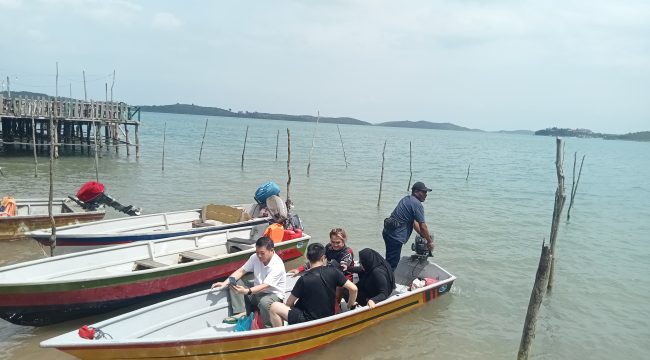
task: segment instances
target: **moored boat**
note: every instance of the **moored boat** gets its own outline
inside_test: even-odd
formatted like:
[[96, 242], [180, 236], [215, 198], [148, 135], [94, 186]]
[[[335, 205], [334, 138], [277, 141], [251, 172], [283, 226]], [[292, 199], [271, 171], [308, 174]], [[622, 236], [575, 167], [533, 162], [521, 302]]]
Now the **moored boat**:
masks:
[[[420, 257], [402, 257], [395, 274], [398, 287], [388, 299], [377, 304], [376, 308], [360, 307], [329, 317], [304, 323], [276, 328], [233, 332], [233, 325], [222, 324], [222, 319], [228, 315], [228, 304], [226, 292], [206, 290], [162, 302], [91, 325], [96, 331], [94, 339], [81, 338], [76, 330], [42, 342], [41, 347], [55, 348], [82, 359], [158, 359], [167, 358], [240, 359], [285, 358], [312, 350], [423, 305], [450, 291], [455, 277], [441, 267]], [[409, 290], [407, 286], [416, 278], [428, 278], [434, 280], [422, 287]], [[287, 293], [295, 283], [296, 278], [288, 277]]]
[[[168, 212], [105, 220], [57, 228], [56, 233], [56, 246], [54, 250], [54, 255], [66, 254], [106, 246], [174, 237], [196, 235], [217, 230], [268, 224], [269, 217], [255, 218], [259, 210], [259, 205], [253, 204], [229, 206], [221, 205], [209, 205], [201, 209]], [[33, 231], [26, 234], [45, 246], [49, 246], [51, 230], [47, 229], [38, 231]], [[215, 207], [218, 211], [209, 211]], [[217, 215], [210, 217], [208, 213]]]
[[[251, 237], [253, 226], [242, 226], [232, 229], [227, 229], [186, 236], [139, 242], [64, 255], [16, 264], [0, 268], [0, 317], [10, 322], [21, 325], [41, 326], [111, 310], [138, 302], [169, 296], [210, 284], [217, 279], [224, 278], [243, 264], [254, 251], [255, 238]], [[301, 257], [304, 253], [310, 237], [304, 234], [299, 238], [276, 243], [276, 252], [285, 261]]]
[[[48, 212], [48, 199], [15, 199], [16, 210], [14, 216], [0, 216], [0, 240], [11, 239], [24, 236], [31, 231], [47, 228], [51, 226], [50, 218]], [[100, 220], [105, 216], [105, 212], [103, 208], [99, 208], [95, 210], [88, 210], [81, 207], [80, 205], [68, 198], [54, 198], [52, 205], [52, 210], [55, 223], [56, 226], [61, 226], [86, 222]]]

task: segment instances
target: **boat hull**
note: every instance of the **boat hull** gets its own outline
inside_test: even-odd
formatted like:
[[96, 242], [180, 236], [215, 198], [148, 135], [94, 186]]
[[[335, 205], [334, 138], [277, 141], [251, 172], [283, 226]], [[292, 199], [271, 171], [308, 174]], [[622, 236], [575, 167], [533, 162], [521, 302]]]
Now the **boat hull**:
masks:
[[[0, 285], [0, 318], [19, 325], [42, 326], [78, 318], [91, 314], [103, 313], [139, 302], [156, 299], [162, 299], [192, 291], [202, 286], [207, 286], [216, 280], [224, 278], [243, 265], [253, 251], [243, 251], [224, 258], [195, 263], [190, 263], [160, 271], [143, 271], [117, 277], [49, 284], [45, 283], [25, 285], [12, 284]], [[285, 262], [305, 255], [309, 237], [275, 244], [277, 253]]]
[[[51, 227], [50, 219], [48, 215], [37, 215], [35, 216], [24, 216], [0, 217], [0, 240], [5, 240], [18, 238], [26, 236], [27, 232]], [[92, 211], [94, 212], [74, 213], [64, 213], [54, 215], [55, 224], [57, 227], [87, 222], [100, 220], [104, 218], [105, 213], [101, 211]], [[49, 237], [43, 241], [49, 242]]]
[[[220, 230], [226, 230], [249, 226], [256, 226], [268, 224], [268, 219], [260, 218], [236, 223], [197, 227], [191, 227], [192, 220], [198, 220], [200, 216], [199, 210], [185, 212], [167, 213], [171, 216], [176, 215], [184, 218], [181, 222], [166, 229], [164, 223], [153, 225], [150, 231], [117, 231], [123, 222], [137, 222], [153, 216], [164, 216], [164, 214], [154, 214], [131, 218], [113, 219], [78, 227], [78, 229], [67, 228], [57, 229], [56, 246], [54, 250], [54, 255], [60, 255], [109, 246], [177, 237], [199, 235]], [[44, 246], [49, 246], [50, 234], [46, 231], [37, 231], [27, 234]], [[104, 223], [110, 229], [103, 232], [98, 232], [90, 226], [95, 228]], [[89, 231], [80, 231], [88, 226]]]
[[[308, 352], [402, 314], [430, 303], [451, 290], [455, 277], [436, 265], [445, 278], [422, 288], [410, 290], [401, 290], [372, 309], [364, 307], [310, 322], [277, 328], [240, 332], [221, 331], [217, 325], [220, 321], [219, 316], [209, 311], [210, 307], [227, 309], [227, 301], [210, 292], [200, 292], [131, 312], [94, 325], [111, 336], [89, 341], [80, 340], [75, 332], [71, 332], [40, 343], [44, 347], [53, 347], [82, 359], [177, 359], [181, 358], [196, 359], [274, 359], [285, 358]], [[163, 315], [189, 307], [192, 311], [171, 319]], [[208, 331], [193, 334], [192, 330], [198, 327]], [[401, 268], [407, 270], [417, 269], [417, 265]], [[177, 330], [173, 330], [174, 324], [179, 324]], [[160, 319], [155, 314], [165, 317]]]

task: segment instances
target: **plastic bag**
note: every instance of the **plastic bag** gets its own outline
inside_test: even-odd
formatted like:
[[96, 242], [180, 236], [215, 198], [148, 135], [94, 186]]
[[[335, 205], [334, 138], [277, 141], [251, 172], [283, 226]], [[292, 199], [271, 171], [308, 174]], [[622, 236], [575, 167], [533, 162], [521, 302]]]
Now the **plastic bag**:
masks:
[[235, 332], [246, 331], [251, 330], [251, 326], [253, 321], [254, 315], [254, 313], [252, 313], [247, 316], [244, 316], [238, 319], [234, 329]]

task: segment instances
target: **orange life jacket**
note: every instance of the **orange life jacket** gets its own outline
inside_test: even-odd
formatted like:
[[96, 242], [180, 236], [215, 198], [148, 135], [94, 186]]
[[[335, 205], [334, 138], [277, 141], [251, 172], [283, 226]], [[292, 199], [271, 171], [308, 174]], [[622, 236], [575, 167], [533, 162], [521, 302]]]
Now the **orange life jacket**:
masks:
[[0, 211], [0, 216], [15, 216], [16, 214], [16, 202], [14, 198], [9, 196], [4, 196], [6, 197], [3, 197], [0, 205], [5, 209], [1, 213]]

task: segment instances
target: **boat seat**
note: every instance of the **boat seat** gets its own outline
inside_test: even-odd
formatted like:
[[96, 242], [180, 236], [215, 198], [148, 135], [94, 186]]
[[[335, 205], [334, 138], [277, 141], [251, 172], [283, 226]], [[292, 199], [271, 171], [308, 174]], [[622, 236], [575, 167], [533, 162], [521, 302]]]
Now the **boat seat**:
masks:
[[201, 260], [207, 259], [211, 258], [209, 256], [194, 252], [190, 251], [186, 251], [179, 254], [179, 263], [183, 263]]
[[238, 251], [250, 249], [255, 247], [256, 239], [246, 238], [238, 238], [234, 237], [227, 240], [226, 246], [228, 253], [233, 253]]
[[138, 260], [134, 262], [134, 266], [133, 271], [143, 270], [157, 268], [161, 267], [168, 266], [167, 264], [161, 263], [151, 259], [141, 259], [143, 260]]

